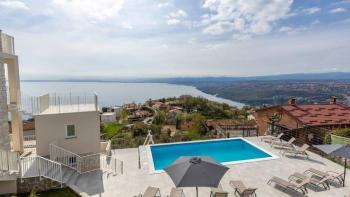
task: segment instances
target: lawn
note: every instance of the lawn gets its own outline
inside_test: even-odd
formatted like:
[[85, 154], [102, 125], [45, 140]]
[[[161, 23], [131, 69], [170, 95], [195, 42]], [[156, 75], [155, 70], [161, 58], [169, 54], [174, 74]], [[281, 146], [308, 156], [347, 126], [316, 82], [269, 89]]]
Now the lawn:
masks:
[[124, 126], [123, 124], [113, 123], [108, 123], [104, 124], [104, 129], [103, 127], [102, 133], [109, 139], [110, 139], [116, 135], [120, 129]]

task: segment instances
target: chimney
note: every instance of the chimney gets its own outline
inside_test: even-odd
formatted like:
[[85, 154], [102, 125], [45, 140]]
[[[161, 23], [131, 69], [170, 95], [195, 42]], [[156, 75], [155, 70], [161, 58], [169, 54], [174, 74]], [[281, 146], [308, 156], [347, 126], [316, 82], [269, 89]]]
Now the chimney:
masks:
[[330, 104], [337, 104], [337, 97], [335, 96], [331, 96], [330, 100]]
[[296, 103], [296, 98], [292, 96], [291, 95], [288, 99], [288, 104], [291, 105], [295, 105]]

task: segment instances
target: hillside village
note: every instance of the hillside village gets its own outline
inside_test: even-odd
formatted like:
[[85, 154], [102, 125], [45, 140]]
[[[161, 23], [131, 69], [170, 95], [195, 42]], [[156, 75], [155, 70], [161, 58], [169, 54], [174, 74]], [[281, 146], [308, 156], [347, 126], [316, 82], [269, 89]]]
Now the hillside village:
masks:
[[[252, 115], [252, 111], [248, 106], [241, 109], [227, 105], [228, 104], [214, 102], [200, 97], [193, 97], [188, 95], [184, 95], [177, 98], [148, 99], [144, 104], [128, 103], [119, 108], [112, 107], [108, 108], [103, 108], [103, 113], [101, 116], [101, 133], [104, 138], [112, 140], [113, 147], [117, 148], [136, 147], [143, 144], [149, 129], [153, 135], [156, 143], [160, 143], [206, 139], [232, 136], [241, 136], [243, 134], [247, 136], [256, 136], [256, 124]], [[225, 131], [230, 130], [230, 132]]]

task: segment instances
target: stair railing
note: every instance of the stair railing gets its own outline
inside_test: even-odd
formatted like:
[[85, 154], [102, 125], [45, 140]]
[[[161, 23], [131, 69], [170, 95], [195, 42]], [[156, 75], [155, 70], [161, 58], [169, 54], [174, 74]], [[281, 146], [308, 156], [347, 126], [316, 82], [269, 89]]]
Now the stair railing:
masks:
[[39, 177], [43, 177], [56, 181], [60, 183], [62, 188], [63, 181], [62, 168], [62, 164], [59, 163], [39, 156], [34, 156], [36, 157], [21, 157], [20, 160], [20, 165], [21, 179], [24, 178]]
[[49, 147], [50, 160], [52, 160], [60, 163], [81, 173], [80, 164], [81, 160], [81, 156], [77, 154], [67, 150], [54, 144], [50, 144]]

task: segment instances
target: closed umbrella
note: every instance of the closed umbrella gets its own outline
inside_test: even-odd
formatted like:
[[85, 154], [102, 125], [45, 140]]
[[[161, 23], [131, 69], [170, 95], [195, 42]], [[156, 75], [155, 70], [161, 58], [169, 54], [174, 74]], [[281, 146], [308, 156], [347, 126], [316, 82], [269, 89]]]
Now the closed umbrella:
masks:
[[203, 156], [205, 157], [180, 157], [171, 165], [164, 169], [166, 173], [170, 176], [176, 187], [196, 187], [196, 196], [198, 197], [198, 187], [218, 187], [220, 181], [229, 168], [219, 163], [215, 162], [212, 158]]
[[345, 145], [339, 144], [332, 144], [328, 145], [315, 145], [313, 146], [325, 153], [329, 155], [334, 156], [341, 157], [345, 159], [344, 170], [344, 177], [343, 188], [345, 185], [345, 179], [346, 173], [347, 159], [350, 159], [350, 145], [346, 144]]

